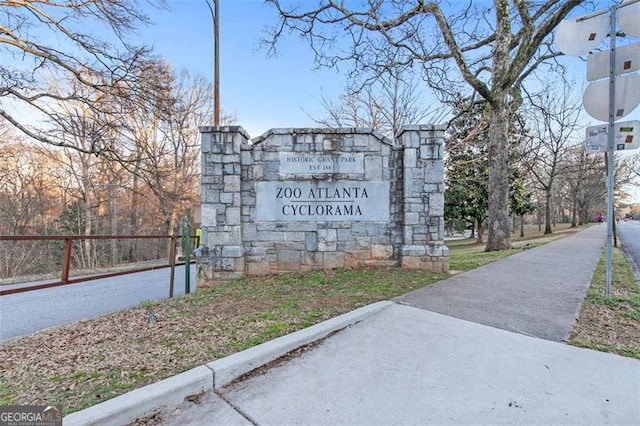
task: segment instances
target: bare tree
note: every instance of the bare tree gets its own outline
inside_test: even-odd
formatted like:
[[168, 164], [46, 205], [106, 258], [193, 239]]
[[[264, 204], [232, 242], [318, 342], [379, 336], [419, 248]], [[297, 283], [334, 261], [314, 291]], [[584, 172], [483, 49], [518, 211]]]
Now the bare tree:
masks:
[[353, 93], [348, 92], [340, 96], [338, 100], [332, 100], [323, 96], [321, 102], [325, 115], [319, 118], [310, 116], [319, 126], [334, 127], [372, 128], [380, 131], [383, 119], [383, 115], [379, 108], [370, 91], [367, 90]]
[[527, 100], [529, 115], [528, 123], [529, 127], [531, 148], [527, 151], [526, 166], [533, 179], [536, 186], [544, 192], [545, 206], [545, 229], [544, 234], [552, 234], [552, 201], [554, 193], [556, 180], [564, 171], [564, 158], [568, 149], [576, 143], [575, 134], [583, 128], [578, 124], [581, 110], [581, 98], [573, 94], [568, 84], [560, 82], [556, 85], [547, 86], [543, 91], [536, 94], [527, 94]]
[[[597, 154], [587, 154], [583, 144], [573, 146], [567, 150], [564, 156], [564, 172], [561, 177], [562, 184], [567, 187], [567, 192], [572, 209], [572, 226], [585, 224], [590, 220], [594, 209], [605, 210], [605, 200], [607, 192], [606, 185], [606, 162], [603, 155]], [[633, 158], [623, 158], [617, 157], [614, 162], [615, 177], [614, 188], [614, 196], [619, 199], [623, 198], [627, 195], [625, 187], [633, 182]]]
[[[64, 189], [71, 197], [70, 205], [78, 209], [81, 216], [76, 228], [65, 230], [82, 235], [90, 235], [98, 231], [97, 211], [107, 202], [103, 188], [108, 186], [113, 176], [120, 167], [117, 163], [106, 166], [107, 159], [93, 154], [94, 148], [98, 146], [110, 152], [115, 152], [114, 124], [118, 122], [117, 109], [113, 108], [112, 100], [104, 97], [95, 88], [79, 85], [76, 80], [69, 81], [53, 81], [48, 84], [51, 93], [62, 95], [67, 88], [71, 88], [82, 100], [57, 101], [56, 112], [49, 115], [51, 128], [49, 135], [65, 141], [65, 148], [58, 158], [61, 171], [68, 179], [69, 185]], [[81, 247], [76, 252], [77, 264], [85, 268], [98, 266], [100, 254], [95, 252], [96, 240], [84, 240]], [[89, 108], [84, 100], [91, 100], [93, 107]]]
[[[49, 159], [39, 153], [12, 131], [0, 124], [0, 234], [9, 235], [43, 234], [52, 220], [57, 214], [56, 184], [51, 174], [55, 167]], [[0, 277], [4, 278], [39, 272], [39, 270], [53, 263], [52, 257], [48, 255], [46, 247], [38, 242], [28, 241], [0, 241]]]
[[155, 97], [146, 101], [143, 108], [138, 108], [123, 115], [123, 122], [129, 142], [127, 168], [133, 174], [132, 225], [136, 220], [136, 207], [139, 197], [154, 198], [162, 215], [164, 232], [172, 233], [176, 224], [178, 212], [197, 199], [200, 171], [198, 141], [199, 135], [198, 128], [209, 123], [211, 114], [210, 87], [202, 78], [192, 78], [186, 71], [177, 75], [166, 63], [156, 62], [150, 65], [146, 79], [157, 80], [156, 85], [165, 89], [156, 92]]
[[564, 158], [564, 172], [560, 179], [560, 184], [565, 187], [566, 196], [571, 208], [571, 226], [574, 227], [585, 224], [589, 221], [589, 211], [593, 206], [603, 202], [606, 193], [605, 186], [605, 176], [601, 157], [587, 154], [583, 144], [570, 147], [566, 152]]
[[5, 137], [0, 136], [0, 234], [22, 235], [44, 232], [49, 213], [55, 206], [55, 196], [52, 192], [56, 186], [51, 175], [54, 167], [50, 161], [30, 148], [28, 144], [18, 138], [8, 137], [5, 133]]
[[619, 200], [628, 197], [628, 187], [633, 184], [635, 176], [635, 166], [633, 157], [625, 157], [617, 155], [614, 158], [614, 197]]
[[325, 116], [321, 118], [310, 117], [318, 124], [324, 126], [351, 127], [361, 127], [372, 128], [392, 139], [403, 125], [412, 124], [422, 124], [426, 121], [432, 123], [442, 119], [446, 114], [447, 108], [437, 108], [432, 105], [426, 105], [422, 102], [423, 96], [414, 75], [406, 70], [395, 69], [384, 75], [374, 83], [362, 86], [352, 82], [350, 86], [336, 102], [323, 97], [321, 103], [325, 111]]
[[[94, 153], [106, 151], [108, 147], [101, 146], [98, 141], [88, 146], [73, 146], [73, 139], [59, 137], [60, 133], [50, 134], [48, 124], [60, 111], [58, 106], [69, 103], [82, 104], [97, 117], [101, 108], [129, 100], [125, 87], [144, 87], [139, 70], [150, 51], [144, 47], [136, 47], [129, 43], [126, 37], [138, 24], [149, 22], [138, 6], [139, 0], [100, 0], [72, 1], [38, 0], [22, 1], [0, 0], [0, 53], [11, 61], [3, 60], [0, 66], [0, 117], [24, 134], [41, 142]], [[67, 86], [59, 86], [57, 91], [50, 90], [49, 80], [69, 82]], [[165, 0], [146, 0], [145, 3], [162, 6]], [[102, 99], [98, 104], [94, 102], [96, 98]], [[109, 114], [103, 117], [112, 118]]]
[[267, 0], [279, 13], [280, 19], [266, 41], [275, 53], [279, 40], [288, 32], [296, 33], [309, 41], [319, 66], [335, 67], [343, 61], [353, 64], [351, 76], [368, 76], [373, 80], [400, 66], [422, 66], [425, 81], [445, 99], [469, 88], [489, 104], [490, 128], [489, 224], [487, 251], [510, 248], [510, 222], [508, 206], [509, 176], [509, 124], [512, 114], [521, 103], [521, 89], [525, 79], [541, 65], [559, 54], [552, 49], [550, 37], [552, 31], [573, 8], [580, 4], [582, 0], [528, 2], [519, 0], [494, 0], [493, 5], [469, 1], [466, 7], [443, 9], [437, 1], [409, 0], [369, 1], [360, 7], [336, 0], [322, 0], [317, 7], [304, 10], [283, 8], [280, 0]]
[[636, 153], [632, 158], [630, 161], [629, 165], [630, 169], [630, 172], [634, 178], [639, 179], [640, 179], [640, 153]]

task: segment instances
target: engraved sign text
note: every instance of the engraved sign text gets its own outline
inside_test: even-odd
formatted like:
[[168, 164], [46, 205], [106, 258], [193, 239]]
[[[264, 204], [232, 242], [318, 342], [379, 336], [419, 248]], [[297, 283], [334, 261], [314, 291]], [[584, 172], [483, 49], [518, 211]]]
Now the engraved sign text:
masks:
[[364, 173], [364, 153], [358, 153], [322, 154], [314, 153], [310, 154], [294, 153], [280, 153], [280, 174], [307, 174], [311, 175], [318, 174], [329, 174], [338, 173], [347, 174]]
[[278, 182], [256, 182], [256, 216], [258, 221], [389, 221], [389, 182], [353, 181], [327, 182], [320, 181], [316, 182], [310, 181], [282, 181]]

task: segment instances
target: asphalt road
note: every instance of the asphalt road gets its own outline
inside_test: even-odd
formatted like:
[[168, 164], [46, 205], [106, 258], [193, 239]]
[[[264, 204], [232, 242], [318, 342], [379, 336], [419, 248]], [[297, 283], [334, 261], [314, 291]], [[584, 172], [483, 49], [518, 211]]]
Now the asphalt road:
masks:
[[623, 243], [624, 249], [625, 251], [635, 264], [636, 277], [640, 280], [640, 221], [634, 221], [630, 220], [625, 222], [621, 220], [618, 224], [618, 233]]
[[[160, 300], [168, 297], [170, 268], [131, 274], [26, 292], [0, 296], [0, 341], [28, 335], [54, 326], [91, 318], [129, 308], [150, 300]], [[175, 271], [174, 296], [184, 294], [184, 266], [178, 266]], [[191, 266], [191, 291], [195, 291], [195, 265]]]

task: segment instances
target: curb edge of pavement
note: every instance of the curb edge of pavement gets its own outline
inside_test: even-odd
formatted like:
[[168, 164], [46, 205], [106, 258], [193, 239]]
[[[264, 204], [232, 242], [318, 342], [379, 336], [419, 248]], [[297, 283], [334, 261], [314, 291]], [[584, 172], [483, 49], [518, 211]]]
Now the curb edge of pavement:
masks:
[[223, 387], [239, 377], [271, 362], [298, 348], [322, 339], [335, 332], [357, 323], [380, 312], [395, 303], [390, 301], [377, 302], [338, 316], [309, 327], [200, 366], [152, 384], [136, 389], [114, 398], [65, 416], [62, 423], [66, 426], [81, 425], [120, 425], [129, 423], [153, 413], [159, 409], [177, 406], [188, 396]]

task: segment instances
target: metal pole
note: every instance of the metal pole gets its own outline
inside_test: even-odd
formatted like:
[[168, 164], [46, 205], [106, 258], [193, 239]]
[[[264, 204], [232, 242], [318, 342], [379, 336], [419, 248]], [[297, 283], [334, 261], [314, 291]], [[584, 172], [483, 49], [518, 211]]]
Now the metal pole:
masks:
[[175, 269], [176, 245], [176, 240], [173, 236], [170, 238], [170, 242], [169, 263], [170, 267], [169, 298], [173, 298], [174, 294]]
[[615, 110], [615, 57], [616, 35], [616, 18], [617, 4], [610, 8], [610, 30], [609, 34], [610, 42], [609, 94], [609, 114], [608, 137], [607, 174], [607, 248], [606, 271], [605, 296], [607, 298], [611, 297], [612, 274], [612, 259], [614, 208], [614, 174]]
[[61, 283], [68, 283], [69, 281], [70, 263], [71, 259], [72, 247], [73, 240], [70, 238], [65, 238], [65, 243], [62, 264], [62, 268]]
[[183, 232], [184, 255], [185, 267], [185, 294], [190, 294], [190, 252], [191, 248], [190, 237], [190, 209], [187, 208], [184, 221]]
[[219, 90], [220, 86], [219, 81], [219, 0], [212, 0], [214, 5], [213, 9], [209, 0], [205, 0], [206, 3], [210, 11], [213, 23], [214, 51], [214, 72], [213, 76], [214, 96], [214, 126], [220, 126], [220, 99]]
[[214, 126], [220, 126], [220, 93], [219, 70], [219, 0], [213, 0], [215, 9], [214, 18], [214, 82]]

